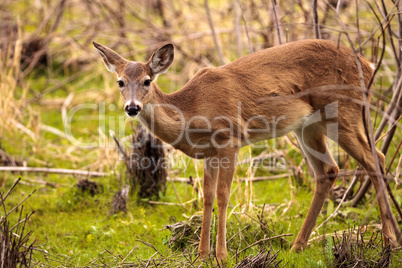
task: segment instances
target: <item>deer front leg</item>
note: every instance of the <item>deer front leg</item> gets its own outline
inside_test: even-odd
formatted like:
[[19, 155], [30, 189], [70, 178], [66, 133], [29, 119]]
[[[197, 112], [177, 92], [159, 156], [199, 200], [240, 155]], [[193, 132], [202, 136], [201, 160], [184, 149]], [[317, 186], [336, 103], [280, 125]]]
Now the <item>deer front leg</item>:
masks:
[[217, 201], [219, 217], [218, 225], [218, 229], [216, 251], [216, 256], [218, 261], [225, 261], [228, 255], [227, 253], [226, 242], [226, 226], [227, 208], [229, 200], [232, 182], [235, 168], [236, 164], [237, 151], [231, 153], [224, 156], [219, 159], [219, 174], [217, 188]]
[[202, 225], [200, 242], [198, 251], [201, 259], [205, 259], [209, 258], [210, 252], [210, 233], [212, 213], [213, 206], [216, 195], [216, 187], [219, 169], [214, 164], [211, 159], [204, 159], [204, 180], [203, 184], [204, 204]]

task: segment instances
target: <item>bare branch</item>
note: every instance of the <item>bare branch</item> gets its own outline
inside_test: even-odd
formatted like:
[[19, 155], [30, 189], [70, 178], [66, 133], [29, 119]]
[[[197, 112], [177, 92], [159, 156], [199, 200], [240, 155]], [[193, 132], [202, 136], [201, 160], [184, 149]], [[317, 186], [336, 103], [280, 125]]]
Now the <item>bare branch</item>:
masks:
[[278, 42], [278, 43], [280, 46], [283, 42], [282, 33], [281, 33], [279, 17], [278, 12], [278, 8], [276, 0], [272, 0], [273, 12], [275, 26]]
[[315, 35], [316, 39], [321, 39], [321, 35], [319, 22], [318, 15], [318, 10], [317, 0], [313, 0], [313, 7], [314, 19], [314, 23]]
[[216, 33], [212, 19], [211, 13], [208, 0], [204, 0], [204, 3], [207, 15], [208, 22], [211, 30], [215, 46], [218, 52], [220, 63], [222, 65], [226, 64], [225, 63], [223, 53], [221, 47], [219, 43], [217, 34]]

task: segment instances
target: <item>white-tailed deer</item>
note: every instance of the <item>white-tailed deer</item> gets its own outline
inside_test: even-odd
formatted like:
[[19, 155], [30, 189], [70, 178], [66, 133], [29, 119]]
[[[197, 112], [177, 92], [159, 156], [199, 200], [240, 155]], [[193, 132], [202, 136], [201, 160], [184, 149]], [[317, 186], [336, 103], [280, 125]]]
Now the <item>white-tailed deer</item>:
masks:
[[[294, 42], [260, 51], [243, 57], [225, 66], [201, 69], [182, 89], [170, 94], [164, 94], [154, 82], [157, 76], [167, 71], [174, 59], [174, 47], [170, 43], [157, 50], [146, 63], [128, 61], [107, 47], [94, 43], [108, 70], [116, 73], [126, 112], [130, 116], [136, 116], [156, 136], [192, 157], [204, 159], [204, 209], [199, 253], [202, 259], [210, 256], [210, 230], [213, 204], [216, 196], [219, 216], [216, 256], [219, 261], [227, 258], [226, 240], [226, 219], [228, 202], [239, 148], [254, 142], [281, 136], [293, 131], [315, 172], [316, 184], [313, 200], [303, 225], [291, 249], [298, 250], [305, 248], [324, 202], [337, 177], [338, 167], [327, 148], [326, 136], [333, 139], [365, 168], [374, 184], [380, 209], [384, 235], [394, 244], [401, 241], [399, 229], [390, 207], [383, 178], [377, 175], [373, 157], [364, 128], [362, 107], [363, 103], [361, 82], [355, 56], [351, 50], [332, 41], [318, 40], [307, 40]], [[373, 73], [371, 65], [367, 60], [360, 56], [365, 85], [369, 83]], [[381, 167], [384, 168], [384, 155], [377, 150]]]

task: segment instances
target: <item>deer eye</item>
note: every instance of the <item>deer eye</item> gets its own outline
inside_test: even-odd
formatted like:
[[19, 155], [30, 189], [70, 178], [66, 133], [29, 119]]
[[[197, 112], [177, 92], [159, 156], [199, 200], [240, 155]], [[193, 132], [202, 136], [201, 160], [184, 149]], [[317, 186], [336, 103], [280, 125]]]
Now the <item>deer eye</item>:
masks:
[[151, 79], [148, 79], [144, 81], [144, 85], [147, 86], [149, 86], [152, 81]]
[[122, 80], [118, 80], [117, 82], [120, 88], [123, 87], [124, 87], [124, 82]]

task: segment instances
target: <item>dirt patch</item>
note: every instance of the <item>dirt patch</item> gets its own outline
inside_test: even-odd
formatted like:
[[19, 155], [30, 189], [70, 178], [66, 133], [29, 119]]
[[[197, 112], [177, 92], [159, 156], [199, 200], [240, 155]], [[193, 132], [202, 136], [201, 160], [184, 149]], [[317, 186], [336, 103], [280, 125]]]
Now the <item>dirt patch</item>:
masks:
[[101, 189], [101, 188], [98, 184], [87, 179], [83, 179], [79, 180], [77, 184], [76, 183], [77, 188], [83, 192], [87, 192], [92, 196], [93, 196], [99, 193]]

